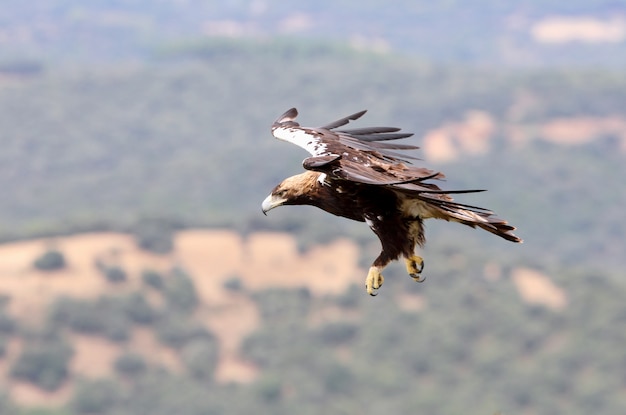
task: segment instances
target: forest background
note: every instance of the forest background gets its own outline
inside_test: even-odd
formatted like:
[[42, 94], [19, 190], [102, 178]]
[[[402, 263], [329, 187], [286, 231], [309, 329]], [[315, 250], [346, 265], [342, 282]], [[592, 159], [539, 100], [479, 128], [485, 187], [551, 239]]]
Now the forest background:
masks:
[[[626, 142], [626, 5], [607, 1], [426, 2], [338, 1], [115, 1], [37, 0], [28, 2], [5, 1], [0, 12], [0, 200], [0, 413], [26, 415], [110, 414], [379, 413], [475, 414], [620, 413], [626, 412], [626, 309], [624, 193]], [[313, 126], [368, 108], [359, 126], [392, 125], [414, 133], [422, 163], [447, 174], [443, 187], [490, 189], [458, 200], [491, 208], [518, 227], [524, 245], [509, 244], [486, 233], [447, 223], [427, 223], [425, 284], [414, 284], [399, 265], [390, 267], [379, 297], [369, 299], [362, 288], [365, 270], [380, 248], [368, 228], [309, 208], [281, 208], [264, 217], [259, 204], [277, 182], [301, 170], [302, 150], [271, 138], [270, 123], [292, 105], [300, 109], [300, 123]]]

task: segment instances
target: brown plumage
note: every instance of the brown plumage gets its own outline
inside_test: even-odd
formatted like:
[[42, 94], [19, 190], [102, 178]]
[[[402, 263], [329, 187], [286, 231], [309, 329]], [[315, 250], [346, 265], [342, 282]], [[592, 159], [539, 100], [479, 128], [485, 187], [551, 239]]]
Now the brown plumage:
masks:
[[409, 161], [414, 158], [398, 152], [419, 148], [411, 145], [392, 143], [390, 141], [409, 137], [413, 134], [399, 133], [400, 129], [391, 127], [378, 127], [344, 130], [336, 129], [362, 116], [365, 110], [318, 128], [301, 127], [294, 120], [298, 113], [293, 107], [274, 122], [272, 132], [276, 138], [293, 143], [309, 151], [312, 156], [302, 161], [306, 172], [286, 179], [273, 189], [262, 205], [264, 213], [280, 205], [312, 205], [332, 214], [367, 223], [381, 241], [382, 249], [370, 268], [366, 281], [367, 292], [374, 296], [384, 280], [380, 272], [390, 261], [404, 257], [408, 273], [418, 282], [424, 281], [420, 276], [423, 266], [423, 259], [414, 254], [415, 245], [424, 246], [423, 219], [434, 218], [457, 222], [473, 227], [478, 227], [513, 242], [522, 242], [512, 232], [515, 228], [486, 209], [454, 202], [450, 194], [478, 192], [483, 190], [441, 190], [432, 180], [443, 179], [442, 173], [411, 165]]

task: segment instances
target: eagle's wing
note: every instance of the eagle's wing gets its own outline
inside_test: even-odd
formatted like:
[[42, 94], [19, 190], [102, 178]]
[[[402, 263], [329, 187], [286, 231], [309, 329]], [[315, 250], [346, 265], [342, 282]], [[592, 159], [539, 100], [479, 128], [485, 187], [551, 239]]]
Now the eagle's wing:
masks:
[[494, 215], [490, 210], [455, 202], [449, 194], [480, 192], [484, 190], [443, 190], [427, 180], [445, 178], [442, 173], [411, 165], [409, 160], [414, 158], [398, 152], [405, 150], [415, 150], [416, 146], [395, 143], [390, 141], [406, 138], [414, 135], [409, 133], [400, 133], [400, 128], [390, 127], [374, 127], [355, 129], [337, 129], [362, 116], [367, 111], [362, 111], [348, 116], [321, 127], [313, 128], [301, 127], [295, 120], [298, 114], [296, 109], [292, 108], [276, 120], [272, 127], [272, 133], [276, 138], [296, 144], [309, 152], [311, 156], [303, 161], [304, 168], [326, 174], [324, 181], [332, 182], [344, 180], [366, 184], [386, 187], [436, 208], [433, 216], [448, 220], [453, 220], [473, 227], [477, 226], [511, 241], [518, 242], [522, 240], [510, 232], [516, 229]]
[[482, 190], [443, 190], [431, 183], [424, 183], [429, 179], [442, 179], [444, 174], [432, 170], [411, 165], [409, 160], [416, 157], [398, 153], [399, 151], [419, 149], [417, 146], [396, 143], [391, 141], [411, 137], [412, 133], [400, 133], [400, 128], [390, 127], [371, 127], [355, 129], [337, 129], [364, 115], [366, 111], [361, 111], [320, 127], [313, 128], [300, 126], [295, 120], [298, 114], [296, 108], [291, 108], [275, 121], [272, 126], [272, 134], [278, 139], [292, 143], [308, 151], [312, 156], [303, 161], [303, 168], [325, 173], [330, 180], [344, 180], [373, 185], [390, 186], [400, 191], [428, 194], [443, 194], [476, 192]]

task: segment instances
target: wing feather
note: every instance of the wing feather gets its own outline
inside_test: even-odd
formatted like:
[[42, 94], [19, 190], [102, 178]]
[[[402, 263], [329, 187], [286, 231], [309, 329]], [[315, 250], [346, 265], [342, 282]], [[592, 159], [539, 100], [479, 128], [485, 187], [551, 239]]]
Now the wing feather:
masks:
[[400, 139], [407, 138], [413, 136], [413, 134], [404, 133], [392, 134], [387, 134], [381, 133], [383, 134], [360, 135], [355, 136], [360, 140], [373, 142], [378, 141], [384, 141]]
[[347, 130], [337, 130], [337, 132], [341, 132], [346, 133], [352, 135], [363, 135], [379, 133], [394, 133], [399, 131], [402, 129], [395, 127], [366, 127], [362, 128], [359, 128]]
[[322, 129], [332, 130], [333, 129], [347, 124], [351, 121], [356, 120], [362, 116], [367, 112], [367, 110], [363, 110], [361, 111], [330, 123], [324, 126], [320, 127]]
[[[312, 156], [302, 161], [305, 169], [317, 171], [327, 174], [328, 179], [343, 180], [378, 186], [389, 186], [400, 192], [422, 194], [428, 199], [427, 195], [438, 195], [479, 192], [484, 190], [471, 189], [465, 190], [442, 190], [431, 184], [426, 185], [425, 180], [444, 178], [443, 174], [424, 168], [412, 166], [408, 160], [417, 158], [400, 152], [420, 148], [414, 145], [393, 143], [387, 141], [411, 137], [412, 133], [399, 133], [400, 127], [370, 127], [340, 130], [334, 130], [366, 114], [365, 110], [353, 114], [317, 128], [301, 127], [295, 120], [298, 114], [296, 108], [291, 108], [278, 118], [272, 125], [272, 133], [276, 138], [296, 144], [309, 152]], [[434, 204], [442, 204], [440, 200]]]
[[298, 116], [298, 112], [296, 108], [291, 108], [288, 110], [279, 117], [276, 120], [273, 124], [273, 126], [275, 126], [289, 122], [294, 122], [294, 125], [298, 126], [299, 124], [294, 121], [297, 116]]

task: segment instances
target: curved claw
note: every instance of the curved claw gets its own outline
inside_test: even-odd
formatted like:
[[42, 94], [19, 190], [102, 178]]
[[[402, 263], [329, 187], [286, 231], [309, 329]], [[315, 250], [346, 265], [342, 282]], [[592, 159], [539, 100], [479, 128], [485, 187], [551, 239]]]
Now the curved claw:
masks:
[[424, 268], [424, 260], [418, 256], [414, 255], [405, 259], [406, 267], [407, 271], [411, 278], [418, 282], [422, 282], [426, 279], [420, 276], [420, 275]]
[[420, 283], [424, 282], [426, 279], [426, 277], [419, 274], [410, 274], [411, 277], [415, 282]]

